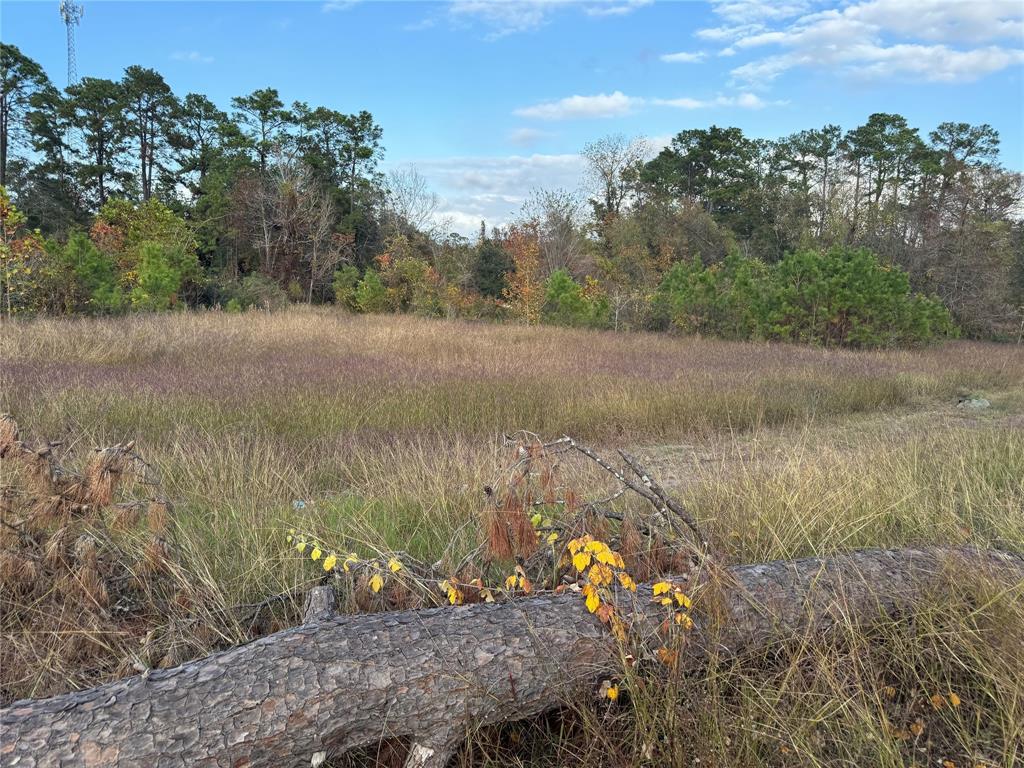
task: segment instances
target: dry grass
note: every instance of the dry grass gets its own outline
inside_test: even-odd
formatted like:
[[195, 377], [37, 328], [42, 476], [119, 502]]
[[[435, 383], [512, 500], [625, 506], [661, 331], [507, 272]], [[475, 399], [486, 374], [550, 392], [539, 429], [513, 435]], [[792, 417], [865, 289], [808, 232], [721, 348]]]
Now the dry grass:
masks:
[[[962, 342], [920, 351], [864, 353], [692, 339], [423, 321], [404, 317], [351, 317], [327, 311], [297, 310], [279, 314], [183, 314], [98, 320], [44, 321], [0, 326], [0, 405], [37, 436], [63, 440], [68, 452], [134, 439], [162, 476], [162, 489], [177, 505], [169, 524], [180, 570], [212, 617], [224, 617], [227, 607], [291, 589], [316, 577], [313, 567], [283, 546], [289, 526], [317, 533], [338, 548], [401, 549], [431, 560], [454, 539], [460, 552], [475, 545], [483, 490], [501, 465], [499, 436], [521, 427], [552, 438], [567, 432], [597, 446], [633, 445], [713, 532], [731, 562], [763, 560], [866, 546], [968, 543], [1024, 550], [1024, 349]], [[479, 737], [465, 758], [476, 765], [646, 764], [699, 765], [933, 765], [947, 757], [958, 765], [1013, 765], [1024, 724], [1024, 662], [995, 629], [1024, 633], [1020, 595], [976, 599], [966, 585], [914, 625], [833, 638], [828, 645], [776, 648], [768, 658], [725, 661], [704, 680], [671, 690], [655, 687], [611, 709], [601, 706]], [[921, 693], [955, 685], [966, 703], [962, 709], [920, 713]], [[966, 416], [952, 405], [961, 392], [983, 393], [995, 403], [984, 415]], [[243, 641], [252, 627], [220, 619], [217, 643]], [[927, 714], [928, 739], [901, 739], [892, 730]], [[90, 675], [68, 669], [67, 686], [112, 674], [108, 666]], [[890, 686], [898, 690], [891, 700], [877, 694]], [[9, 478], [0, 462], [0, 486]]]

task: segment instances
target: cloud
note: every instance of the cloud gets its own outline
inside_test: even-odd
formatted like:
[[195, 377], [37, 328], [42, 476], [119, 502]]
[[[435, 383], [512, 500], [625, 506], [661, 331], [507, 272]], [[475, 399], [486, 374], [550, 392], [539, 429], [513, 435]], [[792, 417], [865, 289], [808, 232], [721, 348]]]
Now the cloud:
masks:
[[540, 188], [576, 189], [584, 175], [585, 163], [578, 154], [538, 154], [525, 155], [435, 158], [415, 161], [416, 168], [439, 195], [441, 200], [435, 219], [438, 223], [448, 222], [453, 230], [471, 237], [478, 231], [481, 219], [489, 226], [502, 226], [512, 221], [533, 190]]
[[178, 61], [183, 61], [197, 63], [212, 63], [215, 57], [204, 55], [197, 51], [193, 50], [190, 51], [177, 51], [171, 54], [171, 59]]
[[550, 121], [573, 119], [583, 119], [616, 117], [628, 114], [643, 103], [642, 99], [628, 96], [619, 91], [608, 94], [603, 93], [591, 96], [575, 95], [558, 100], [544, 102], [515, 110], [517, 116]]
[[600, 2], [590, 4], [585, 7], [585, 11], [588, 16], [620, 16], [628, 14], [641, 7], [648, 5], [653, 4], [654, 0], [607, 0], [604, 2]]
[[346, 11], [358, 4], [362, 0], [330, 0], [321, 6], [321, 12], [328, 13]]
[[528, 127], [522, 127], [510, 131], [508, 135], [508, 139], [512, 144], [525, 147], [531, 146], [552, 135], [548, 132]]
[[651, 103], [657, 106], [665, 106], [690, 110], [713, 108], [732, 107], [755, 110], [762, 109], [768, 106], [783, 105], [789, 102], [783, 101], [765, 101], [755, 94], [749, 93], [742, 93], [735, 96], [720, 95], [712, 99], [704, 100], [685, 97], [670, 99], [654, 99]]
[[941, 82], [968, 82], [1021, 62], [1024, 52], [1020, 47], [1005, 48], [996, 43], [1003, 40], [1019, 41], [1024, 34], [1024, 5], [1017, 0], [974, 0], [956, 3], [949, 0], [864, 0], [825, 10], [812, 11], [798, 3], [767, 4], [750, 0], [726, 0], [716, 3], [714, 10], [727, 24], [698, 31], [698, 38], [729, 43], [719, 55], [776, 49], [732, 69], [733, 80], [753, 86], [765, 86], [789, 70], [804, 67], [825, 68], [863, 79], [901, 78]]
[[702, 52], [676, 52], [678, 53], [662, 54], [659, 58], [662, 62], [669, 63], [697, 63], [703, 61], [706, 57], [706, 53]]
[[567, 9], [582, 9], [586, 15], [593, 17], [615, 17], [628, 14], [640, 8], [652, 4], [653, 0], [559, 0], [451, 0], [448, 10], [449, 18], [457, 23], [478, 22], [493, 29], [486, 37], [492, 40], [513, 34], [530, 31], [542, 27], [554, 13]]

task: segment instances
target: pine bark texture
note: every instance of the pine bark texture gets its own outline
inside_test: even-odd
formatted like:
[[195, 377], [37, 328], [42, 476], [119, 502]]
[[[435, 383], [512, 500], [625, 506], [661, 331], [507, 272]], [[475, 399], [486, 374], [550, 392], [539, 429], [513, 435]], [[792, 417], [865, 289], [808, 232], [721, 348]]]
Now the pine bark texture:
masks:
[[[618, 650], [605, 627], [586, 611], [579, 595], [569, 593], [501, 603], [338, 617], [290, 629], [171, 670], [158, 671], [44, 700], [22, 700], [0, 711], [0, 766], [229, 766], [236, 768], [307, 766], [382, 738], [407, 737], [413, 742], [408, 765], [443, 766], [469, 726], [526, 717], [565, 703], [617, 669]], [[837, 621], [867, 621], [910, 611], [945, 574], [969, 572], [1016, 584], [1024, 583], [1024, 555], [990, 551], [935, 549], [864, 550], [836, 556], [730, 567], [719, 575], [713, 600], [716, 631], [709, 631], [698, 609], [683, 663], [698, 668], [706, 648], [736, 653], [798, 633], [824, 632]], [[650, 602], [650, 588], [641, 587], [636, 596], [622, 595], [622, 612], [636, 611], [635, 632], [653, 634], [666, 609]]]

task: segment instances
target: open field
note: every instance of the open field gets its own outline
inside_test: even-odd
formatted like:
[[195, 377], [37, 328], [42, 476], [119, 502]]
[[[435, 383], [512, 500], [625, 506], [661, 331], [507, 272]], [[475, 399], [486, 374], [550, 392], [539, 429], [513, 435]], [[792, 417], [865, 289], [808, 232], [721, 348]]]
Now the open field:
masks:
[[[313, 532], [339, 548], [402, 550], [427, 560], [474, 546], [483, 491], [504, 463], [500, 436], [523, 428], [549, 438], [568, 433], [597, 448], [631, 447], [686, 502], [720, 545], [727, 562], [751, 562], [871, 546], [965, 543], [1024, 551], [1024, 348], [963, 342], [918, 351], [856, 352], [659, 336], [451, 323], [392, 316], [349, 316], [325, 310], [294, 310], [278, 314], [187, 313], [111, 320], [41, 321], [0, 326], [0, 411], [12, 413], [28, 436], [62, 441], [70, 454], [131, 438], [160, 474], [163, 492], [176, 504], [169, 535], [176, 548], [180, 578], [200, 587], [205, 599], [220, 607], [254, 602], [312, 580], [317, 573], [283, 541], [289, 527]], [[756, 664], [724, 663], [690, 691], [637, 691], [628, 710], [584, 709], [564, 718], [480, 734], [462, 759], [473, 765], [641, 765], [654, 748], [659, 765], [784, 765], [1010, 765], [1024, 758], [1024, 609], [1020, 595], [990, 594], [968, 578], [913, 627], [884, 626], [874, 638], [852, 632], [818, 648], [793, 648]], [[6, 696], [41, 695], [111, 676], [120, 660], [100, 669], [77, 669], [48, 647], [33, 668], [2, 676]], [[956, 690], [963, 707], [921, 708], [933, 693]], [[993, 407], [975, 412], [956, 408], [957, 396], [983, 394]], [[218, 644], [247, 640], [247, 627], [221, 623]], [[928, 730], [902, 738], [919, 717]]]

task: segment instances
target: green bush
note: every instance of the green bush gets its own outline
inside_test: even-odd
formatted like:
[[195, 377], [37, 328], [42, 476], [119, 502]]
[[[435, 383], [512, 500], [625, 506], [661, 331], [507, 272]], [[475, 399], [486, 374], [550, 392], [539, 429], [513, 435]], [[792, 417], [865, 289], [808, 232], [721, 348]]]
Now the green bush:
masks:
[[357, 285], [360, 280], [360, 274], [357, 267], [347, 264], [335, 272], [332, 286], [336, 303], [340, 306], [350, 310], [357, 310]]
[[739, 339], [773, 339], [863, 348], [915, 345], [957, 334], [949, 313], [937, 300], [911, 293], [908, 275], [898, 267], [880, 264], [876, 256], [867, 250], [837, 247], [825, 252], [804, 249], [787, 255], [774, 266], [734, 254], [721, 263], [706, 268], [698, 260], [676, 263], [663, 280], [654, 303], [658, 314], [679, 330]]
[[283, 309], [289, 305], [288, 297], [277, 281], [260, 274], [251, 274], [238, 281], [230, 281], [220, 285], [218, 300], [229, 311], [242, 310], [254, 307], [266, 310], [272, 310]]
[[545, 283], [545, 298], [542, 314], [543, 321], [551, 324], [578, 327], [607, 327], [610, 311], [609, 303], [605, 295], [596, 291], [587, 292], [565, 269], [559, 269], [552, 273]]
[[387, 291], [380, 279], [378, 274], [373, 268], [368, 268], [356, 287], [356, 305], [361, 312], [368, 313], [377, 313], [386, 312], [389, 307]]
[[199, 272], [199, 267], [195, 254], [180, 246], [148, 241], [140, 244], [136, 286], [132, 289], [130, 297], [133, 308], [147, 310], [161, 310], [173, 308], [179, 304], [178, 295], [185, 281]]
[[[124, 308], [126, 300], [120, 281], [119, 271], [114, 261], [95, 246], [84, 232], [74, 232], [69, 237], [67, 243], [53, 255], [60, 265], [56, 273], [66, 276], [62, 288], [67, 298], [67, 310], [99, 314], [116, 313]], [[74, 284], [68, 285], [67, 277]]]

